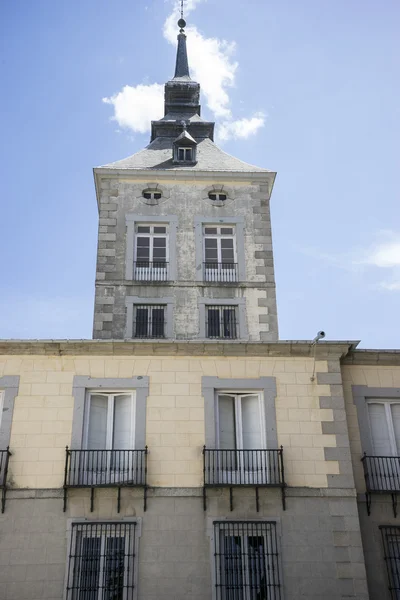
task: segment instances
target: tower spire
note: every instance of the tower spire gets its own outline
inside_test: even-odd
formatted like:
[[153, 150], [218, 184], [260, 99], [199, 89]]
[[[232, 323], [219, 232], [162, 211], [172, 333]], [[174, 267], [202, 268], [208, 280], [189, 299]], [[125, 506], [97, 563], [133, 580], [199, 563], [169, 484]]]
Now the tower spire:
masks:
[[190, 80], [190, 76], [188, 62], [186, 42], [186, 36], [184, 30], [186, 23], [183, 17], [183, 0], [181, 0], [181, 17], [178, 22], [178, 26], [180, 29], [179, 33], [177, 37], [178, 41], [177, 51], [176, 64], [174, 79], [181, 78], [185, 78]]

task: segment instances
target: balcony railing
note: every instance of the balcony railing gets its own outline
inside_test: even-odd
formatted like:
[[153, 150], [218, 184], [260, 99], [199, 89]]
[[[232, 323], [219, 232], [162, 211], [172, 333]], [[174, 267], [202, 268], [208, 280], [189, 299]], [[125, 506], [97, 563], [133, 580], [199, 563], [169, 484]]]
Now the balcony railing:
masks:
[[91, 511], [93, 511], [94, 487], [113, 487], [118, 488], [118, 513], [120, 509], [120, 495], [122, 487], [144, 487], [144, 504], [146, 509], [147, 475], [147, 459], [148, 449], [132, 450], [72, 450], [67, 447], [66, 452], [64, 487], [64, 511], [66, 510], [67, 488], [91, 488]]
[[232, 263], [204, 262], [203, 265], [203, 271], [204, 281], [209, 282], [234, 283], [238, 281], [238, 267], [237, 263]]
[[400, 494], [400, 457], [394, 456], [372, 456], [365, 454], [361, 460], [363, 465], [366, 487], [366, 495], [368, 516], [370, 514], [371, 500], [371, 494], [379, 493], [382, 494], [391, 494], [392, 497], [393, 511], [396, 517], [397, 509], [397, 495]]
[[162, 261], [135, 261], [134, 264], [134, 280], [140, 281], [155, 282], [163, 282], [169, 280], [169, 263]]
[[257, 512], [259, 508], [258, 487], [279, 487], [282, 491], [282, 503], [285, 511], [285, 486], [283, 456], [283, 448], [275, 449], [253, 449], [249, 450], [225, 449], [207, 449], [204, 445], [203, 452], [203, 463], [204, 483], [203, 490], [204, 510], [206, 506], [206, 498], [205, 491], [207, 487], [230, 487], [230, 503], [232, 511], [232, 488], [239, 486], [253, 486], [256, 490], [256, 498]]
[[7, 475], [8, 471], [9, 457], [12, 456], [8, 446], [6, 450], [0, 450], [0, 478], [1, 500], [1, 512], [4, 513], [5, 508], [7, 485]]

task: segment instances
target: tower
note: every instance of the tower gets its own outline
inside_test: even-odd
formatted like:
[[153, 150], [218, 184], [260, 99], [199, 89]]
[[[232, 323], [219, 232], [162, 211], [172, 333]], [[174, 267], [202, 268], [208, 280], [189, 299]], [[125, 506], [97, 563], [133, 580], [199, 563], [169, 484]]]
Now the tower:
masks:
[[276, 173], [248, 164], [223, 152], [214, 142], [214, 123], [201, 118], [200, 85], [190, 78], [184, 20], [178, 21], [179, 28], [175, 74], [165, 85], [164, 117], [151, 123], [151, 141], [145, 149], [127, 158], [94, 169], [100, 220], [99, 227], [93, 338], [98, 339], [121, 339], [249, 341], [275, 341], [278, 337], [277, 316], [269, 202]]

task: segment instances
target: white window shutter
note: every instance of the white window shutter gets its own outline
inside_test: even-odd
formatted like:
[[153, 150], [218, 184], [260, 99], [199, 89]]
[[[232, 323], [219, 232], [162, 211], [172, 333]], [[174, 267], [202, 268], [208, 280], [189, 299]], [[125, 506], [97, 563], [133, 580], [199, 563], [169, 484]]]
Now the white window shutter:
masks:
[[400, 454], [400, 403], [392, 403], [391, 406], [391, 411], [396, 445], [396, 451], [395, 453], [398, 457]]
[[243, 447], [245, 449], [258, 449], [262, 448], [261, 431], [260, 406], [259, 397], [256, 395], [249, 395], [247, 396], [243, 396], [241, 400], [242, 414], [242, 425]]
[[235, 398], [228, 395], [221, 395], [218, 397], [219, 423], [219, 449], [236, 449], [235, 419], [235, 412], [234, 408]]
[[97, 450], [102, 450], [106, 449], [108, 408], [108, 397], [94, 394], [90, 396], [89, 418], [88, 439], [88, 443], [87, 445], [88, 449]]
[[125, 450], [132, 449], [132, 399], [131, 395], [122, 394], [114, 397], [114, 413], [113, 436], [113, 448], [116, 449]]
[[370, 403], [368, 406], [369, 417], [373, 442], [374, 454], [378, 456], [389, 456], [392, 454], [389, 434], [389, 429], [386, 416], [385, 406], [381, 403]]

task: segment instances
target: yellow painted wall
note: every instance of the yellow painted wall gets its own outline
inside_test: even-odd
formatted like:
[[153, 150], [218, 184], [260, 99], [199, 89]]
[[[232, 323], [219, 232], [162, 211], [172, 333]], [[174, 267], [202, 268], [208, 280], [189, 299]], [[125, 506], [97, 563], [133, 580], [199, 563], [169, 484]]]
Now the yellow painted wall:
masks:
[[[187, 487], [202, 485], [202, 449], [204, 442], [204, 403], [201, 393], [201, 379], [203, 375], [224, 378], [256, 378], [262, 376], [275, 376], [277, 384], [276, 410], [277, 414], [278, 444], [284, 447], [285, 476], [289, 486], [327, 487], [327, 474], [338, 474], [338, 462], [324, 460], [324, 447], [336, 446], [335, 435], [322, 434], [321, 421], [333, 420], [332, 409], [319, 409], [319, 396], [327, 396], [331, 393], [328, 385], [318, 385], [310, 380], [313, 366], [312, 359], [228, 357], [224, 358], [185, 357], [157, 357], [141, 358], [92, 356], [63, 357], [27, 356], [0, 357], [0, 375], [20, 375], [19, 394], [16, 398], [10, 445], [13, 455], [10, 461], [10, 475], [13, 485], [24, 488], [57, 488], [62, 486], [66, 445], [70, 445], [73, 408], [72, 385], [74, 374], [98, 378], [115, 377], [149, 376], [150, 390], [147, 406], [147, 443], [149, 447], [148, 483], [152, 486]], [[316, 372], [327, 372], [327, 362], [316, 362]]]
[[353, 402], [352, 389], [351, 385], [362, 385], [372, 387], [400, 387], [400, 367], [373, 366], [361, 365], [344, 365], [342, 368], [342, 376], [346, 410], [354, 474], [357, 492], [365, 492], [365, 484], [362, 464], [360, 460], [363, 452], [361, 445], [356, 407]]

